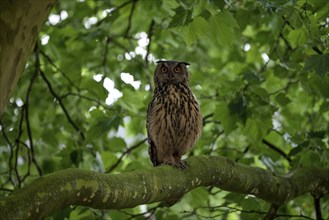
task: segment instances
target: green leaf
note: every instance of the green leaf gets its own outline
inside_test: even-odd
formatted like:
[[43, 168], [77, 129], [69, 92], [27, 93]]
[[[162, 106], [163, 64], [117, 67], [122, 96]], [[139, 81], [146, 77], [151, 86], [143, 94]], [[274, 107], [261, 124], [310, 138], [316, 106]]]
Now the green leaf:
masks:
[[74, 164], [77, 168], [78, 166], [83, 160], [82, 150], [74, 150], [70, 152], [70, 157], [72, 164]]
[[58, 220], [69, 219], [71, 211], [75, 208], [69, 207], [66, 208], [65, 208], [52, 212], [50, 215], [46, 216], [52, 218], [50, 219]]
[[288, 38], [291, 43], [293, 47], [297, 47], [302, 45], [302, 44], [306, 43], [309, 38], [309, 33], [306, 29], [302, 28], [300, 29], [293, 30], [288, 34]]
[[324, 77], [329, 71], [329, 54], [324, 54], [322, 55], [313, 55], [307, 58], [305, 62], [304, 71], [315, 71], [316, 74], [322, 77]]
[[197, 41], [199, 39], [209, 39], [210, 37], [209, 30], [210, 28], [208, 23], [202, 16], [198, 16], [187, 26], [181, 27], [180, 30], [182, 34], [183, 38], [187, 45], [191, 45]]
[[300, 153], [300, 151], [301, 153], [304, 147], [302, 146], [298, 146], [291, 149], [293, 150], [290, 151], [288, 155], [289, 157], [294, 156]]
[[326, 77], [322, 77], [318, 75], [314, 75], [314, 74], [308, 78], [309, 85], [311, 86], [314, 91], [315, 91], [321, 96], [325, 98], [329, 98], [329, 88], [328, 90], [329, 84], [329, 75]]
[[307, 167], [321, 167], [323, 166], [320, 154], [318, 152], [311, 150], [306, 150], [302, 155], [301, 153], [301, 157], [299, 162], [300, 166]]
[[211, 36], [213, 42], [217, 42], [220, 45], [225, 46], [223, 45], [229, 46], [236, 40], [236, 36], [235, 29], [239, 28], [239, 26], [236, 21], [235, 19], [229, 11], [225, 10], [224, 10], [213, 16], [209, 19], [209, 24]]
[[58, 156], [60, 159], [60, 165], [59, 167], [63, 169], [66, 168], [72, 167], [73, 164], [72, 157], [74, 157], [74, 154], [78, 155], [75, 153], [72, 154], [72, 152], [75, 151], [70, 148], [70, 147], [66, 147], [60, 151], [56, 156]]
[[94, 219], [94, 215], [92, 210], [90, 208], [89, 210], [82, 207], [77, 207], [73, 209], [72, 209], [71, 213], [70, 211], [69, 219], [76, 219], [83, 220]]
[[232, 132], [236, 127], [237, 120], [235, 116], [233, 115], [231, 115], [231, 113], [228, 107], [227, 108], [227, 103], [223, 102], [221, 102], [217, 104], [217, 107], [214, 116], [215, 119], [219, 119], [219, 120], [221, 123], [226, 134], [228, 134]]
[[184, 196], [184, 200], [185, 200], [193, 207], [200, 207], [206, 205], [208, 200], [208, 191], [205, 189], [207, 188], [199, 187], [189, 192], [188, 194]]
[[126, 144], [124, 140], [124, 139], [116, 137], [114, 137], [109, 140], [107, 145], [105, 146], [104, 147], [105, 150], [108, 150], [114, 152], [120, 152], [124, 149], [126, 148]]
[[261, 140], [265, 137], [267, 132], [266, 129], [263, 129], [262, 123], [252, 119], [247, 119], [247, 121], [244, 128], [244, 133], [249, 141], [253, 144], [257, 144], [261, 142]]
[[185, 43], [189, 46], [190, 46], [196, 42], [198, 38], [197, 35], [190, 26], [183, 26], [185, 27], [180, 27], [178, 28], [183, 39]]
[[107, 151], [103, 152], [101, 154], [102, 162], [103, 160], [104, 169], [107, 170], [113, 165], [117, 162], [118, 158], [116, 157], [114, 153]]
[[64, 27], [59, 29], [58, 32], [61, 36], [62, 37], [66, 37], [75, 38], [78, 34], [78, 33], [77, 29], [76, 29], [69, 25], [65, 26]]
[[128, 88], [123, 88], [122, 91], [123, 95], [118, 101], [118, 102], [122, 107], [131, 112], [135, 114], [139, 113], [139, 112], [142, 108], [146, 113], [146, 107], [144, 102], [144, 98], [146, 94], [144, 91], [140, 91], [136, 92], [134, 89]]
[[175, 9], [174, 10], [175, 14], [172, 19], [168, 27], [170, 28], [179, 26], [183, 26], [186, 25], [192, 21], [192, 10], [186, 10], [184, 7], [180, 6]]
[[291, 100], [287, 97], [285, 93], [279, 93], [275, 98], [275, 100], [280, 104], [278, 105], [285, 106], [291, 102]]
[[92, 77], [93, 76], [89, 76], [87, 77], [83, 77], [79, 80], [81, 80], [81, 89], [83, 89], [87, 90], [92, 97], [95, 97], [100, 100], [104, 100], [107, 98], [108, 94], [108, 92], [101, 83], [95, 81]]
[[287, 7], [285, 8], [289, 8], [288, 12], [287, 12], [291, 22], [291, 25], [295, 28], [302, 28], [304, 23], [304, 21], [302, 17], [301, 13], [300, 13], [296, 10], [295, 9], [295, 8], [291, 6], [292, 7]]
[[112, 129], [117, 129], [121, 121], [121, 118], [117, 116], [112, 116], [111, 118], [101, 117], [96, 119], [94, 123], [90, 128], [87, 133], [85, 143], [88, 143], [98, 139], [103, 136], [105, 137], [108, 132]]
[[194, 32], [199, 38], [204, 39], [208, 39], [210, 38], [209, 29], [210, 28], [208, 23], [203, 17], [199, 16], [193, 20], [193, 21], [190, 26], [192, 32]]
[[237, 95], [229, 104], [228, 107], [231, 114], [234, 115], [238, 116], [243, 121], [245, 121], [247, 112], [246, 111], [246, 101], [244, 97], [244, 96]]
[[46, 159], [42, 161], [42, 166], [43, 174], [51, 173], [55, 171], [56, 165], [54, 160], [53, 158], [51, 159]]
[[226, 2], [224, 1], [213, 0], [209, 0], [209, 2], [215, 5], [217, 5], [215, 6], [222, 10], [226, 4]]

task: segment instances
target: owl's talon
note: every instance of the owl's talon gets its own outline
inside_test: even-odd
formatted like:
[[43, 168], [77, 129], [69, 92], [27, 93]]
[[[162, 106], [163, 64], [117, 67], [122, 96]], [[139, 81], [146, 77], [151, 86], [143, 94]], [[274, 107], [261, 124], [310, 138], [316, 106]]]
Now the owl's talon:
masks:
[[179, 162], [175, 161], [170, 161], [164, 162], [160, 165], [169, 165], [175, 168], [186, 169], [188, 168], [187, 163], [186, 161], [182, 160], [178, 161]]
[[182, 160], [178, 161], [180, 162], [176, 162], [179, 166], [179, 168], [183, 169], [187, 169], [188, 168], [187, 163], [186, 161]]

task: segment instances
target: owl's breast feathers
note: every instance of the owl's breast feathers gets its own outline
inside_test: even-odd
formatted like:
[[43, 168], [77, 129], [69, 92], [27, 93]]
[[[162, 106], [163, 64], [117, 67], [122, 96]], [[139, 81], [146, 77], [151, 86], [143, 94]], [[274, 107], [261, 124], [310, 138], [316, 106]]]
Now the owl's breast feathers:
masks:
[[147, 121], [147, 128], [150, 145], [150, 149], [149, 151], [153, 165], [158, 164], [161, 156], [161, 152], [167, 152], [180, 158], [187, 150], [193, 147], [200, 135], [202, 126], [202, 119], [198, 104], [193, 94], [186, 83], [166, 83], [156, 87], [153, 98], [148, 108]]

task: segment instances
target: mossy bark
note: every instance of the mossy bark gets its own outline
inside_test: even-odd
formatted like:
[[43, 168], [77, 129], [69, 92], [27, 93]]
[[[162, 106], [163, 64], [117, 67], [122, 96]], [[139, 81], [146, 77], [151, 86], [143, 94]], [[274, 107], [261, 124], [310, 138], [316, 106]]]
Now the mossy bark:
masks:
[[122, 174], [105, 174], [79, 169], [67, 169], [41, 177], [29, 185], [5, 198], [0, 199], [0, 219], [40, 219], [53, 211], [73, 205], [87, 206], [98, 209], [117, 209], [128, 208], [143, 204], [176, 199], [193, 189], [200, 186], [215, 186], [228, 191], [253, 195], [271, 203], [281, 205], [305, 193], [324, 195], [329, 193], [329, 169], [319, 168], [299, 168], [284, 176], [278, 176], [271, 172], [263, 169], [244, 165], [223, 157], [197, 156], [187, 159], [188, 166], [187, 170], [176, 169], [168, 166], [162, 166], [150, 169], [140, 170]]

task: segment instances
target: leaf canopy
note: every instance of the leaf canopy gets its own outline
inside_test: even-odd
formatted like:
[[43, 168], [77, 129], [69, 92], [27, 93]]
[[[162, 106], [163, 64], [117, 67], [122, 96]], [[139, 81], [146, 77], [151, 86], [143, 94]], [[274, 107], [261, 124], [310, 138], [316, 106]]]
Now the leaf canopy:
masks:
[[[59, 1], [40, 32], [36, 48], [31, 56], [1, 119], [0, 158], [1, 173], [0, 180], [1, 188], [11, 191], [28, 184], [40, 175], [71, 167], [85, 168], [101, 172], [122, 173], [151, 166], [147, 151], [145, 121], [147, 106], [151, 98], [154, 86], [152, 78], [156, 60], [162, 59], [186, 61], [190, 63], [190, 86], [200, 103], [204, 121], [203, 134], [190, 155], [221, 155], [248, 165], [262, 167], [281, 174], [298, 167], [329, 167], [329, 33], [328, 28], [329, 2], [325, 0], [276, 1], [272, 0], [249, 1], [165, 0], [154, 1], [142, 0], [108, 1]], [[171, 208], [159, 208], [158, 204], [144, 205], [125, 210], [96, 211], [82, 207], [70, 208], [53, 213], [48, 219], [87, 219], [91, 218], [126, 219], [130, 218], [143, 219], [151, 214], [160, 219], [196, 219], [201, 218], [254, 219], [264, 215], [269, 205], [260, 199], [212, 188], [199, 188], [190, 192], [179, 202]], [[306, 216], [314, 218], [315, 214], [309, 197], [304, 195], [288, 204], [278, 211], [278, 216]], [[322, 202], [323, 218], [329, 218], [329, 199], [325, 197]], [[0, 190], [2, 196], [8, 195], [8, 191]]]

